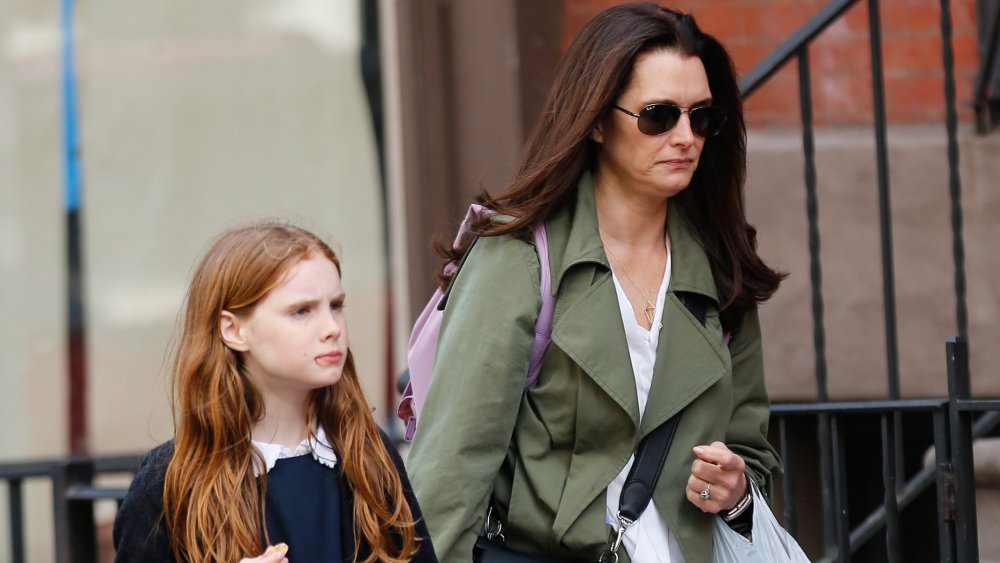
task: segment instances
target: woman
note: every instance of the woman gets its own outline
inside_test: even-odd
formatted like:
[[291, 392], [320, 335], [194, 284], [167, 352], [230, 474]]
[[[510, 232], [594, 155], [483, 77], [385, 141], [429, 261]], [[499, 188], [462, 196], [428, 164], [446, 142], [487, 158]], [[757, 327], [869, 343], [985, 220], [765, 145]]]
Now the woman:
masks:
[[[770, 405], [765, 391], [757, 307], [775, 292], [783, 276], [765, 265], [755, 251], [755, 230], [746, 222], [741, 197], [745, 173], [745, 124], [733, 63], [720, 42], [700, 31], [691, 16], [646, 3], [615, 6], [596, 17], [575, 37], [562, 62], [545, 107], [530, 136], [515, 180], [499, 197], [483, 196], [483, 204], [513, 220], [479, 220], [475, 244], [454, 250], [448, 258], [465, 258], [460, 271], [450, 280], [433, 377], [407, 465], [441, 560], [467, 561], [489, 511], [500, 522], [508, 549], [558, 559], [597, 560], [616, 536], [619, 495], [638, 441], [678, 412], [680, 423], [648, 506], [616, 552], [621, 561], [710, 562], [714, 515], [746, 521], [751, 482], [766, 494], [780, 464], [766, 437]], [[552, 337], [537, 384], [522, 391], [539, 305], [539, 268], [549, 268], [557, 298]], [[540, 267], [529, 230], [541, 221], [547, 230], [550, 259]], [[704, 324], [688, 308], [691, 301], [704, 303]]]
[[378, 429], [362, 391], [349, 347], [339, 260], [327, 244], [308, 231], [279, 222], [264, 222], [230, 230], [220, 236], [202, 259], [192, 279], [174, 369], [176, 439], [158, 447], [143, 460], [113, 525], [116, 561], [262, 563], [295, 561], [434, 562], [436, 558], [400, 458], [387, 436]]

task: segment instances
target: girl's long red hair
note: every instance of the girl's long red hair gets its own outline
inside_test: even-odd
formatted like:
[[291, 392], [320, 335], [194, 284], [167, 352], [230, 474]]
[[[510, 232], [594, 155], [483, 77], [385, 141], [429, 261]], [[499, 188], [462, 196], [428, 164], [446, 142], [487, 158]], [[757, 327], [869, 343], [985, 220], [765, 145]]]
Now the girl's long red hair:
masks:
[[[266, 473], [255, 479], [253, 468], [256, 453], [251, 444], [251, 429], [264, 413], [262, 396], [242, 370], [240, 357], [221, 342], [220, 317], [223, 310], [248, 314], [296, 263], [309, 256], [326, 256], [340, 269], [339, 259], [327, 244], [308, 231], [280, 222], [265, 222], [226, 231], [214, 242], [197, 267], [189, 289], [180, 338], [173, 369], [175, 442], [174, 453], [167, 470], [163, 496], [164, 516], [173, 553], [177, 561], [231, 563], [263, 553], [263, 495], [266, 488]], [[341, 379], [337, 384], [312, 391], [309, 418], [322, 426], [338, 456], [338, 463], [354, 497], [353, 520], [355, 560], [405, 562], [417, 551], [413, 515], [404, 496], [399, 474], [383, 443], [358, 379], [353, 358], [349, 350]]]

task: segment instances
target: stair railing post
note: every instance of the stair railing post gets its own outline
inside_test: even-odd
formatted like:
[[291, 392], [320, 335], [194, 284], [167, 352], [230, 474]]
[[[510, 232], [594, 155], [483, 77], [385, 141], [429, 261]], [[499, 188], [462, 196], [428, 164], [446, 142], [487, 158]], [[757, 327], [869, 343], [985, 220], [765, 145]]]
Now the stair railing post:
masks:
[[56, 544], [56, 563], [95, 563], [97, 559], [96, 533], [93, 502], [88, 500], [72, 500], [68, 492], [75, 486], [88, 486], [92, 484], [94, 472], [92, 462], [72, 460], [53, 468], [52, 476], [54, 528]]
[[953, 337], [948, 339], [946, 347], [949, 396], [949, 411], [952, 458], [954, 469], [955, 515], [955, 538], [957, 550], [957, 562], [962, 563], [978, 563], [979, 557], [975, 494], [975, 478], [973, 461], [972, 440], [973, 412], [961, 410], [960, 402], [970, 400], [971, 392], [967, 343], [963, 337]]

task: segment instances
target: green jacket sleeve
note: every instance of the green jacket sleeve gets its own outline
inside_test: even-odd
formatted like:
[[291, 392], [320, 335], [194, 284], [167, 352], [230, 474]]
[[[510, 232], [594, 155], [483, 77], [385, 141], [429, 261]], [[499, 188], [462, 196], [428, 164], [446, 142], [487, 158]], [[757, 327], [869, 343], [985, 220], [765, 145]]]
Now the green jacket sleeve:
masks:
[[532, 245], [506, 237], [490, 237], [477, 240], [451, 286], [444, 312], [432, 380], [409, 455], [408, 470], [440, 561], [469, 562], [476, 536], [480, 533], [495, 479], [509, 447], [523, 390], [534, 334], [534, 327], [540, 306], [538, 258]]
[[780, 472], [781, 468], [777, 454], [767, 440], [770, 406], [765, 385], [763, 363], [762, 340], [758, 312], [755, 308], [746, 312], [734, 335], [731, 348], [733, 379], [733, 412], [727, 432], [726, 442], [732, 450], [742, 456], [746, 463], [746, 472], [770, 500], [771, 477], [774, 472]]

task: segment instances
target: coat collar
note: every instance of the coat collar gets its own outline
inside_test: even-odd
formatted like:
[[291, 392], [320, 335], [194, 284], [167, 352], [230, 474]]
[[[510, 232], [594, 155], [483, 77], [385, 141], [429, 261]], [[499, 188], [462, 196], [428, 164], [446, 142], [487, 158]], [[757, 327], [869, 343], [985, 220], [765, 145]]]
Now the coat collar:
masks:
[[[337, 457], [321, 425], [316, 427], [316, 431], [301, 442], [295, 450], [290, 449], [279, 444], [252, 440], [252, 445], [260, 454], [261, 459], [254, 458], [254, 475], [259, 476], [263, 473], [269, 473], [278, 460], [303, 455], [310, 454], [317, 462], [330, 468], [334, 468], [337, 462]], [[263, 468], [258, 464], [263, 461]]]
[[[668, 231], [670, 235], [673, 268], [666, 301], [655, 369], [656, 374], [640, 429], [638, 406], [627, 341], [621, 325], [621, 315], [608, 261], [600, 236], [591, 175], [585, 174], [579, 182], [575, 203], [555, 212], [546, 225], [550, 244], [550, 267], [554, 277], [553, 291], [558, 293], [552, 337], [554, 343], [564, 350], [620, 407], [641, 435], [652, 429], [649, 425], [661, 422], [680, 409], [722, 375], [725, 365], [720, 343], [686, 310], [683, 292], [697, 293], [718, 301], [710, 266], [706, 254], [677, 205], [668, 205]], [[712, 362], [700, 364], [705, 358], [717, 358]]]
[[[717, 318], [710, 318], [704, 327], [685, 307], [685, 293], [696, 293], [718, 300], [707, 255], [676, 204], [668, 205], [668, 231], [671, 239], [672, 273], [664, 305], [663, 318], [649, 398], [640, 422], [635, 382], [617, 296], [600, 236], [592, 181], [588, 173], [580, 179], [575, 202], [561, 207], [546, 223], [554, 291], [558, 291], [552, 336], [552, 341], [600, 390], [592, 395], [590, 385], [580, 386], [580, 399], [594, 413], [587, 416], [591, 425], [579, 431], [582, 440], [575, 451], [573, 467], [563, 497], [571, 500], [561, 504], [552, 527], [560, 542], [587, 507], [624, 465], [637, 442], [671, 416], [679, 412], [724, 376], [730, 363]], [[603, 442], [591, 451], [586, 446], [598, 438], [587, 437], [610, 434], [620, 438], [609, 447]], [[604, 395], [618, 407], [605, 408]], [[632, 430], [633, 441], [622, 439]]]
[[[550, 253], [550, 265], [553, 276], [553, 294], [557, 292], [567, 272], [574, 267], [586, 263], [592, 263], [606, 270], [611, 270], [600, 236], [592, 175], [585, 171], [578, 184], [575, 204], [566, 206], [552, 215], [547, 224], [547, 235], [553, 248], [565, 247], [563, 253]], [[674, 264], [681, 266], [673, 269], [668, 292], [692, 292], [707, 296], [718, 303], [718, 296], [708, 257], [683, 213], [675, 203], [668, 206], [667, 228], [670, 238]]]
[[575, 204], [563, 206], [554, 213], [547, 222], [546, 229], [551, 248], [564, 248], [564, 252], [550, 252], [550, 265], [553, 276], [552, 291], [556, 294], [567, 272], [575, 266], [587, 263], [595, 264], [606, 270], [611, 269], [601, 241], [591, 174], [587, 171], [580, 179], [575, 195]]

